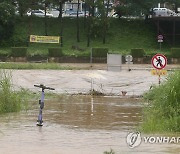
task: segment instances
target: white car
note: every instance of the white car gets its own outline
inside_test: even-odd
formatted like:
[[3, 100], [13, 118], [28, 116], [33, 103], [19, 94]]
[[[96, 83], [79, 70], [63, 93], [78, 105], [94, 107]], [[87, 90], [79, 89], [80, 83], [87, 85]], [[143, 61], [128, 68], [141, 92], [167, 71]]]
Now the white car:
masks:
[[[33, 11], [28, 11], [27, 14], [29, 16], [34, 15], [40, 17], [45, 17], [45, 12], [42, 10], [31, 10]], [[46, 16], [49, 17], [53, 17], [53, 14], [46, 12]]]
[[[73, 12], [69, 13], [69, 16], [72, 17], [77, 17], [77, 12]], [[84, 16], [83, 12], [79, 12], [78, 15], [80, 17]]]
[[169, 9], [165, 8], [153, 8], [152, 12], [153, 10], [153, 15], [156, 16], [177, 16], [177, 14], [173, 11]]

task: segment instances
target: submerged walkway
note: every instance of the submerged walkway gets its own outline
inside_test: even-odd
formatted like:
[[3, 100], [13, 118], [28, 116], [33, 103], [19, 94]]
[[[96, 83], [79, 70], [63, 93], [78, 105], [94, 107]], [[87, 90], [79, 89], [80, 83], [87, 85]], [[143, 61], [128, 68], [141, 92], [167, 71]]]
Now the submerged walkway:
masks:
[[[55, 87], [55, 93], [79, 94], [83, 93], [84, 94], [90, 93], [88, 92], [93, 89], [99, 92], [103, 93], [107, 95], [122, 95], [122, 91], [126, 91], [128, 96], [139, 96], [150, 89], [151, 86], [158, 84], [158, 76], [152, 76], [149, 69], [153, 69], [151, 65], [135, 65], [131, 66], [132, 70], [128, 72], [126, 64], [124, 65], [122, 71], [118, 72], [112, 72], [106, 70], [106, 65], [101, 64], [97, 64], [92, 67], [88, 64], [75, 64], [74, 66], [83, 70], [13, 70], [12, 72], [13, 84], [16, 89], [22, 88], [26, 88], [33, 91], [37, 91], [37, 89], [32, 85], [37, 84], [44, 84], [51, 87]], [[178, 65], [168, 66], [167, 69], [173, 69], [178, 67]], [[74, 64], [65, 64], [69, 66]], [[165, 75], [162, 79], [163, 80], [165, 79]], [[87, 69], [91, 67], [93, 69]]]

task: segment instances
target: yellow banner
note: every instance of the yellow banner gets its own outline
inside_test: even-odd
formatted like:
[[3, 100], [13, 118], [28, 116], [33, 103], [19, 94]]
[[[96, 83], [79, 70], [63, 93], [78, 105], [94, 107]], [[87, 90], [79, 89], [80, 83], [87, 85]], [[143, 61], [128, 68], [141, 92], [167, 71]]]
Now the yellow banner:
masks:
[[30, 35], [30, 42], [41, 43], [59, 43], [60, 39], [60, 37], [58, 36], [44, 36]]
[[159, 70], [153, 69], [152, 71], [151, 69], [151, 74], [154, 75], [167, 75], [167, 70], [161, 69], [163, 70]]

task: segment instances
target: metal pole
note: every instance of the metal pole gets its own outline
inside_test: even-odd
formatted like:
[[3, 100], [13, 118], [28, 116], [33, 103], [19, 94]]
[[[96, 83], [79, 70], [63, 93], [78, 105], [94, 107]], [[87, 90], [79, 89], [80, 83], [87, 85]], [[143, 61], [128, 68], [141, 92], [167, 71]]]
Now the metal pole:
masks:
[[159, 86], [161, 84], [161, 80], [160, 71], [159, 74], [158, 81], [159, 79]]
[[160, 52], [161, 50], [161, 41], [160, 43]]
[[90, 62], [92, 68], [92, 49], [91, 47], [90, 58]]
[[93, 95], [91, 98], [91, 116], [93, 116], [94, 108], [94, 104]]
[[175, 45], [175, 38], [176, 28], [176, 24], [174, 19], [173, 22], [173, 45]]
[[91, 78], [91, 92], [92, 92], [94, 88], [93, 87], [93, 78]]

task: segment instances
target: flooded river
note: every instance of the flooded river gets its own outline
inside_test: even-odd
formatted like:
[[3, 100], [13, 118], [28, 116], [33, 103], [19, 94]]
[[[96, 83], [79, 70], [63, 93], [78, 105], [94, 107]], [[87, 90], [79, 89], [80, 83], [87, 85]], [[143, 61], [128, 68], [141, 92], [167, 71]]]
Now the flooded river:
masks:
[[32, 103], [32, 108], [26, 112], [5, 114], [0, 116], [0, 154], [102, 154], [106, 151], [110, 151], [111, 148], [116, 154], [139, 153], [143, 154], [150, 153], [180, 153], [180, 149], [179, 144], [150, 144], [142, 143], [139, 146], [132, 149], [127, 146], [126, 139], [128, 132], [138, 129], [138, 125], [142, 122], [142, 104], [140, 100], [130, 99], [127, 100], [116, 97], [102, 97], [80, 96], [61, 96], [55, 101], [45, 100], [45, 107], [43, 113], [44, 126], [40, 127], [36, 126], [36, 122], [38, 114], [38, 103]]

